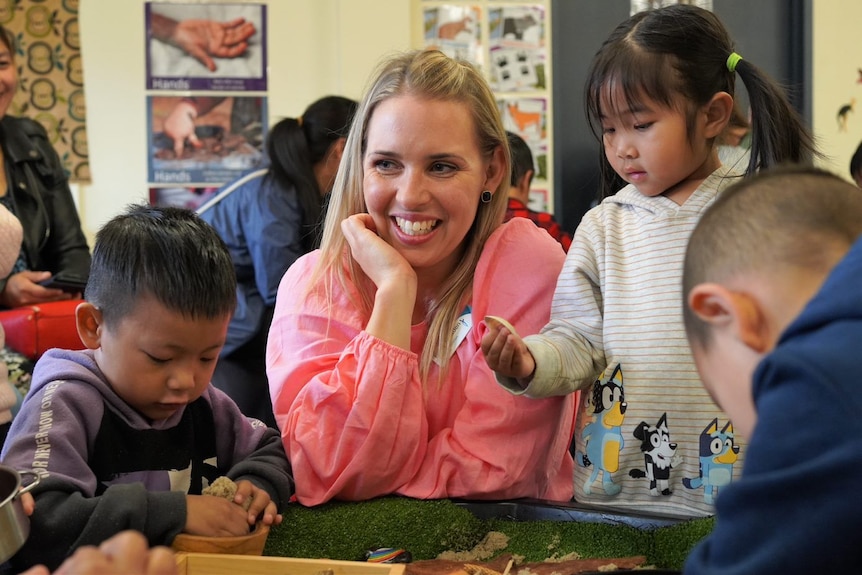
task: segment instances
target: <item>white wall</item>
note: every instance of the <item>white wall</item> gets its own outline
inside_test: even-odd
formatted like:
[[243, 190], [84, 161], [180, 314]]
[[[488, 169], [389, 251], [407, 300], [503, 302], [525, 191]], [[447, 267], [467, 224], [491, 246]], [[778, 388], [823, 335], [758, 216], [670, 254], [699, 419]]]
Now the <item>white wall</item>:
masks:
[[[862, 84], [859, 71], [862, 67], [862, 45], [859, 41], [859, 24], [862, 20], [862, 3], [857, 0], [817, 0], [812, 3], [813, 7], [813, 127], [819, 148], [827, 157], [820, 165], [851, 181], [849, 170], [850, 159], [862, 139]], [[854, 97], [856, 101], [855, 110], [848, 115], [847, 131], [840, 131], [837, 119], [837, 111]]]
[[[91, 237], [103, 223], [118, 213], [128, 203], [144, 201], [148, 198], [145, 69], [145, 45], [144, 0], [87, 0], [80, 3], [80, 26], [87, 107], [87, 131], [92, 184], [81, 186], [79, 202], [84, 230]], [[268, 75], [269, 81], [268, 100], [270, 119], [299, 115], [310, 102], [326, 94], [338, 94], [358, 99], [373, 68], [384, 54], [411, 48], [411, 2], [404, 0], [251, 0], [267, 5]], [[230, 0], [235, 4], [250, 0]]]

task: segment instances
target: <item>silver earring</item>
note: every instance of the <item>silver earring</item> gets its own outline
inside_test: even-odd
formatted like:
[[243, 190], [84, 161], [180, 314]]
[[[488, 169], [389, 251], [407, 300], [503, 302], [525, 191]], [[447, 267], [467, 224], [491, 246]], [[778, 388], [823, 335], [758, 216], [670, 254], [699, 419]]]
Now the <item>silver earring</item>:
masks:
[[491, 202], [493, 195], [491, 191], [489, 190], [484, 190], [481, 195], [481, 202], [483, 203], [487, 203]]

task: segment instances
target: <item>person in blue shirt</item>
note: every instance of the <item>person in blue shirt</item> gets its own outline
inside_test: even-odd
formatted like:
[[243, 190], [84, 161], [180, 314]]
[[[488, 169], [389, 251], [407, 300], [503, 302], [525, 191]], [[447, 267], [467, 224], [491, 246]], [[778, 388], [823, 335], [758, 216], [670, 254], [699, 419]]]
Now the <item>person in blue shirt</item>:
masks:
[[230, 395], [246, 414], [275, 426], [265, 375], [265, 344], [279, 283], [286, 270], [297, 258], [318, 246], [318, 228], [325, 210], [325, 200], [333, 184], [357, 102], [348, 98], [330, 95], [311, 103], [299, 118], [284, 118], [274, 125], [267, 136], [266, 149], [269, 164], [226, 185], [209, 201], [197, 210], [201, 218], [213, 226], [228, 246], [237, 276], [237, 304], [212, 383]]
[[[682, 289], [685, 299], [683, 313], [687, 336], [704, 386], [732, 422], [732, 432], [747, 439], [748, 446], [741, 477], [719, 491], [715, 504], [716, 522], [712, 532], [692, 550], [684, 566], [684, 575], [793, 575], [859, 573], [858, 525], [862, 504], [857, 497], [862, 466], [862, 406], [856, 357], [862, 337], [862, 294], [857, 285], [862, 272], [862, 194], [856, 186], [829, 172], [799, 166], [767, 169], [726, 189], [704, 213], [690, 237], [685, 258]], [[705, 438], [701, 459], [715, 464], [722, 440]]]

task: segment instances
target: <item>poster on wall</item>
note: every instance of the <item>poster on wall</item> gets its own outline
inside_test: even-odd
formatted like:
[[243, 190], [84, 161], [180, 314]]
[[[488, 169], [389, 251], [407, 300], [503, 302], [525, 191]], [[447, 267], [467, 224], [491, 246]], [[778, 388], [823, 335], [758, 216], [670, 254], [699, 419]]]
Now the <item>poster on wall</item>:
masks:
[[480, 40], [481, 10], [478, 6], [466, 5], [443, 5], [435, 7], [426, 7], [423, 11], [424, 39], [424, 47], [430, 49], [437, 49], [451, 57], [466, 60], [482, 68], [484, 61]]
[[674, 4], [689, 4], [698, 6], [711, 11], [713, 8], [713, 4], [712, 0], [631, 0], [630, 7], [630, 16], [643, 11], [655, 9]]
[[71, 183], [86, 183], [90, 181], [83, 70], [83, 62], [81, 57], [78, 12], [78, 0], [17, 0], [13, 2], [0, 2], [0, 23], [14, 35], [18, 73], [18, 89], [8, 111], [10, 115], [29, 117], [42, 125], [59, 157]]
[[489, 10], [489, 42], [491, 77], [492, 88], [497, 91], [510, 91], [545, 89], [545, 69], [546, 55], [544, 25], [545, 7], [538, 5], [528, 6], [506, 6]]
[[535, 166], [535, 179], [540, 180], [547, 180], [549, 176], [547, 163], [548, 155], [547, 114], [548, 101], [544, 98], [506, 98], [497, 101], [505, 129], [519, 135], [527, 143], [533, 154]]
[[170, 206], [196, 210], [215, 195], [219, 187], [215, 186], [208, 186], [206, 187], [153, 187], [149, 189], [149, 196], [150, 204], [154, 206]]
[[181, 3], [147, 2], [145, 6], [146, 38], [146, 88], [152, 90], [166, 90], [263, 91], [267, 90], [266, 17], [266, 6], [262, 4], [234, 3]]
[[[151, 95], [147, 97], [148, 137], [148, 180], [150, 184], [164, 187], [219, 186], [258, 167], [263, 157], [263, 143], [266, 137], [267, 116], [267, 99], [262, 96], [233, 95], [227, 96], [186, 97]], [[195, 115], [188, 112], [190, 106], [194, 106], [200, 111]]]
[[542, 212], [552, 212], [552, 208], [548, 190], [544, 188], [536, 188], [530, 187], [527, 207], [533, 211]]

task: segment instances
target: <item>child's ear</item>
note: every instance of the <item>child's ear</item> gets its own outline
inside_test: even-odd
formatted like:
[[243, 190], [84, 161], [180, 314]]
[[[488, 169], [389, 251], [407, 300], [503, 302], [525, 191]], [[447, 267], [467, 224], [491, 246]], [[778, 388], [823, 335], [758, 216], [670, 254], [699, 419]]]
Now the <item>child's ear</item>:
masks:
[[760, 307], [755, 299], [746, 294], [732, 291], [721, 285], [713, 283], [705, 283], [694, 286], [688, 297], [688, 304], [692, 311], [703, 321], [707, 323], [715, 330], [729, 330], [733, 336], [757, 353], [766, 353], [769, 349], [768, 324]]
[[726, 127], [732, 114], [734, 104], [733, 99], [727, 92], [717, 92], [706, 105], [704, 109], [706, 114], [705, 135], [708, 138], [714, 138], [720, 135]]
[[102, 312], [92, 304], [88, 302], [83, 302], [76, 307], [76, 324], [79, 337], [87, 349], [98, 349], [100, 346], [100, 340], [102, 328]]

